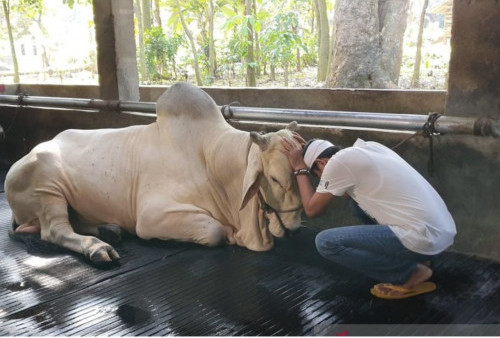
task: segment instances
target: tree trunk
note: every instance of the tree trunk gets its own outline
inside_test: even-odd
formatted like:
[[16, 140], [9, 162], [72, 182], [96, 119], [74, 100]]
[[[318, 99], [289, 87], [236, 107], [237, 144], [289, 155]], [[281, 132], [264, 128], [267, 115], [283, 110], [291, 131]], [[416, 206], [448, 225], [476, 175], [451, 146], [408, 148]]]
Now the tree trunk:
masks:
[[255, 69], [256, 78], [257, 76], [258, 78], [261, 74], [261, 53], [259, 40], [259, 36], [258, 32], [256, 32], [254, 33], [255, 39], [255, 55], [254, 59], [256, 60], [256, 64], [260, 65]]
[[[296, 49], [296, 70], [297, 72], [301, 72], [302, 71], [301, 56], [300, 47], [299, 45]], [[298, 36], [300, 35], [299, 32], [299, 27], [296, 25], [292, 25], [293, 32]], [[297, 7], [296, 12], [299, 12], [299, 10]], [[288, 67], [288, 62], [287, 65]]]
[[189, 40], [193, 56], [193, 67], [194, 67], [197, 84], [199, 86], [203, 85], [202, 84], [198, 62], [198, 57], [194, 39], [185, 22], [180, 5], [179, 0], [176, 0], [176, 4], [179, 16], [184, 32]]
[[214, 78], [215, 78], [216, 72], [216, 54], [215, 50], [214, 31], [214, 15], [215, 17], [214, 5], [213, 0], [209, 0], [209, 55], [209, 75]]
[[[260, 48], [259, 35], [257, 31], [254, 32], [255, 42], [255, 56], [254, 58], [259, 66], [255, 71], [257, 77], [261, 76], [261, 66], [260, 68], [261, 62], [261, 52]], [[257, 19], [257, 5], [255, 0], [253, 0], [253, 9], [254, 15]]]
[[318, 25], [318, 58], [317, 81], [325, 81], [327, 75], [328, 63], [330, 48], [330, 43], [329, 28], [327, 12], [326, 5], [326, 0], [314, 0], [316, 4], [318, 19], [317, 21]]
[[7, 0], [3, 0], [2, 2], [3, 6], [4, 14], [6, 22], [8, 33], [11, 52], [11, 56], [13, 64], [14, 69], [14, 75], [13, 79], [14, 83], [20, 83], [19, 70], [17, 57], [15, 49], [14, 41], [12, 31], [12, 27], [10, 21], [10, 5]]
[[144, 32], [151, 29], [152, 24], [151, 15], [151, 0], [142, 0], [142, 6], [143, 24], [143, 28]]
[[289, 63], [287, 62], [285, 62], [284, 67], [284, 86], [287, 87], [288, 87], [289, 83]]
[[300, 48], [297, 48], [296, 51], [297, 66], [296, 69], [297, 72], [301, 72], [302, 70], [301, 59], [301, 55]]
[[154, 0], [154, 5], [155, 3], [154, 10], [154, 14], [156, 25], [157, 27], [161, 27], [162, 25], [160, 13], [160, 0]]
[[381, 52], [380, 57], [381, 68], [387, 72], [390, 80], [397, 86], [398, 83], [402, 61], [404, 36], [407, 24], [409, 1], [397, 0], [399, 1], [389, 0], [379, 0], [379, 9]]
[[[393, 1], [389, 0], [368, 0], [361, 2], [346, 0], [338, 0], [335, 14], [334, 33], [331, 66], [330, 72], [326, 82], [326, 87], [353, 88], [397, 88], [397, 79], [401, 63], [402, 45], [407, 16], [408, 0]], [[397, 21], [393, 16], [398, 16]]]
[[141, 0], [136, 0], [135, 5], [137, 13], [136, 17], [138, 21], [138, 30], [139, 30], [138, 34], [139, 56], [138, 68], [141, 80], [144, 81], [148, 80], [148, 75], [146, 66], [146, 62], [144, 42], [144, 27], [142, 11], [142, 7]]
[[314, 34], [315, 32], [315, 19], [320, 16], [319, 15], [317, 1], [315, 0], [313, 0], [311, 4], [312, 8], [312, 12], [310, 26], [311, 34]]
[[423, 36], [424, 23], [425, 19], [425, 15], [428, 5], [429, 0], [425, 0], [422, 9], [419, 24], [419, 28], [417, 42], [417, 47], [416, 51], [414, 68], [411, 83], [412, 88], [418, 87], [419, 83], [420, 72], [421, 56], [421, 52]]
[[[254, 58], [253, 33], [253, 28], [249, 21], [248, 24], [248, 34], [247, 38], [248, 42], [248, 49], [246, 59], [247, 66], [246, 67], [246, 85], [249, 87], [256, 87], [256, 81], [255, 68], [250, 65], [255, 62]], [[245, 15], [252, 15], [252, 0], [245, 0]]]
[[42, 50], [40, 56], [41, 56], [42, 64], [43, 76], [43, 80], [46, 80], [47, 74], [47, 69], [50, 65], [45, 45], [45, 37], [47, 36], [47, 32], [45, 28], [42, 23], [42, 10], [40, 9], [37, 16], [36, 23], [38, 27], [44, 38], [43, 41], [38, 41], [41, 45]]

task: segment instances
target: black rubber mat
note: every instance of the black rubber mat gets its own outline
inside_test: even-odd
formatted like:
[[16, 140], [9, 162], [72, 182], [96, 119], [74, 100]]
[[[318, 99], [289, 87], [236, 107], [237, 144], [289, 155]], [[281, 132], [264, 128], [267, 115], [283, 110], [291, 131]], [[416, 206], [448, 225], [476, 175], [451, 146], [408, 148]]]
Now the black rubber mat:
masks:
[[[105, 270], [96, 268], [88, 264], [83, 257], [67, 253], [47, 254], [35, 252], [28, 254], [26, 248], [22, 243], [9, 239], [8, 232], [11, 216], [10, 210], [3, 194], [1, 194], [0, 203], [0, 226], [2, 230], [0, 236], [0, 282], [3, 287], [0, 290], [0, 317], [10, 314], [59, 297], [63, 294], [98, 283], [130, 270], [145, 266], [153, 262], [186, 249], [173, 242], [167, 244], [156, 241], [152, 242], [129, 239], [126, 246], [119, 244], [116, 248], [122, 258], [120, 264]], [[141, 253], [147, 248], [147, 256]]]
[[485, 260], [453, 253], [444, 253], [436, 262], [434, 281], [438, 284], [438, 290], [430, 294], [399, 301], [385, 301], [371, 297], [369, 290], [375, 281], [326, 261], [317, 254], [314, 248], [314, 232], [304, 229], [296, 236], [277, 240], [275, 249], [268, 252], [255, 252], [239, 247], [206, 248], [198, 245], [127, 238], [117, 249], [122, 258], [120, 265], [106, 270], [94, 268], [77, 256], [70, 254], [35, 255], [26, 252], [24, 244], [8, 238], [7, 229], [10, 213], [2, 193], [0, 199], [0, 256], [0, 335], [23, 336], [149, 336], [172, 335], [188, 336], [223, 335], [241, 336], [327, 335], [345, 334], [356, 335], [463, 335], [500, 334], [500, 264]]

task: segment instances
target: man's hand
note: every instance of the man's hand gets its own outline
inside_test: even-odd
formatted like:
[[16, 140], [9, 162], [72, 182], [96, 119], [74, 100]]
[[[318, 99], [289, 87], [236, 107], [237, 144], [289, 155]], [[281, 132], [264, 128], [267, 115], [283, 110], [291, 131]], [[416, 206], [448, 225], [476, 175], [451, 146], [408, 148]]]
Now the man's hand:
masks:
[[301, 135], [296, 132], [292, 132], [292, 134], [294, 138], [294, 139], [298, 141], [302, 149], [303, 149], [306, 144], [306, 141], [303, 139]]
[[[305, 214], [309, 217], [315, 217], [323, 213], [328, 206], [329, 202], [333, 199], [334, 195], [329, 193], [315, 193], [308, 175], [297, 175], [296, 178], [300, 191], [301, 199]], [[307, 168], [302, 155], [304, 147], [306, 143], [302, 137], [298, 133], [293, 133], [293, 137], [297, 142], [284, 138], [281, 139], [281, 143], [283, 147], [282, 153], [286, 155], [294, 171]]]
[[[293, 170], [295, 171], [300, 169], [307, 168], [303, 158], [302, 153], [303, 145], [305, 142], [302, 137], [298, 134], [294, 132], [294, 137], [300, 144], [295, 143], [288, 139], [284, 138], [281, 139], [281, 143], [283, 147], [282, 153], [286, 155]], [[302, 145], [301, 141], [304, 142]]]

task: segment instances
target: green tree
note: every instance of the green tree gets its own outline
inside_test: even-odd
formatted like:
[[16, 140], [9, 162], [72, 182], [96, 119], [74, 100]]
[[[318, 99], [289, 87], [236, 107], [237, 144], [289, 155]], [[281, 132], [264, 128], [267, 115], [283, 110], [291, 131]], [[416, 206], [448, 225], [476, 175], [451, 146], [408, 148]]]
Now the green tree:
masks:
[[246, 65], [246, 82], [247, 86], [252, 87], [256, 87], [256, 67], [259, 66], [255, 63], [254, 52], [254, 32], [255, 18], [253, 15], [252, 4], [252, 0], [245, 0], [245, 15], [247, 19], [246, 22], [247, 29], [245, 31], [245, 35], [242, 36], [242, 38], [246, 38], [247, 42]]
[[198, 57], [204, 61], [206, 65], [206, 74], [208, 74], [209, 81], [213, 81], [216, 75], [217, 63], [215, 43], [214, 33], [215, 29], [215, 16], [221, 1], [209, 0], [192, 0], [184, 4], [189, 10], [190, 16], [194, 17], [200, 32], [196, 40], [199, 46], [203, 49], [203, 53], [199, 53]]
[[251, 11], [251, 1], [245, 0], [244, 7], [239, 3], [235, 3], [221, 8], [222, 11], [227, 19], [226, 23], [223, 27], [226, 31], [226, 33], [231, 35], [228, 46], [231, 55], [239, 57], [245, 69], [245, 77], [247, 86], [256, 86], [256, 69], [258, 66], [254, 56], [254, 32], [260, 31], [261, 23]]
[[185, 10], [181, 6], [179, 0], [175, 0], [175, 4], [174, 11], [173, 15], [176, 15], [182, 26], [183, 31], [186, 36], [188, 40], [190, 45], [193, 58], [193, 67], [195, 71], [195, 74], [197, 85], [200, 86], [202, 85], [202, 81], [199, 67], [198, 58], [198, 53], [197, 49], [193, 35], [188, 26], [187, 19], [184, 14]]
[[180, 35], [175, 35], [168, 39], [160, 27], [154, 27], [145, 32], [145, 52], [148, 75], [148, 79], [154, 82], [160, 82], [166, 79], [177, 78], [176, 65], [175, 58], [179, 48], [183, 41], [183, 37]]
[[289, 12], [276, 15], [271, 25], [264, 29], [261, 35], [263, 54], [270, 62], [273, 67], [281, 67], [284, 71], [284, 85], [288, 87], [289, 71], [290, 65], [294, 64], [297, 61], [295, 57], [295, 52], [298, 47], [303, 47], [300, 36], [296, 32], [295, 28], [298, 24], [298, 18], [296, 12]]

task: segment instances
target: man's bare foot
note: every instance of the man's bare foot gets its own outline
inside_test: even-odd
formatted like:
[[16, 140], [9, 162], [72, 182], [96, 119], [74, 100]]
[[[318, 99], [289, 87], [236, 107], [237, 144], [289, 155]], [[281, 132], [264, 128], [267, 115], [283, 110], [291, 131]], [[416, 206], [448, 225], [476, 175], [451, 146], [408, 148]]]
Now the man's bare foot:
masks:
[[[409, 290], [413, 289], [414, 287], [423, 283], [430, 279], [433, 273], [433, 270], [425, 264], [421, 264], [419, 263], [413, 273], [408, 280], [408, 281], [403, 284], [398, 286], [403, 288]], [[403, 293], [403, 292], [396, 290], [392, 288], [388, 288], [384, 286], [385, 282], [374, 286], [376, 290], [384, 294], [391, 295], [399, 295]]]

